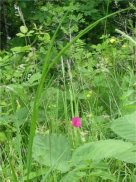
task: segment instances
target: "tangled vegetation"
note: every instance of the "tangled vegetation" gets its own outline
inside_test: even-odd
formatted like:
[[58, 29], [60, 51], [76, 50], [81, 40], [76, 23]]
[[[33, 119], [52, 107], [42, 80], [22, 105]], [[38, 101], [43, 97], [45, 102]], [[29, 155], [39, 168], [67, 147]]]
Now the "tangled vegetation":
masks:
[[0, 88], [0, 108], [1, 112], [0, 119], [0, 181], [5, 182], [22, 182], [26, 181], [39, 182], [131, 182], [136, 182], [136, 177], [136, 74], [136, 5], [135, 0], [129, 0], [125, 2], [122, 0], [105, 0], [101, 1], [97, 0], [56, 0], [52, 1], [44, 0], [34, 0], [28, 1], [22, 0], [2, 0], [0, 3], [1, 15], [1, 22], [0, 72], [1, 81]]

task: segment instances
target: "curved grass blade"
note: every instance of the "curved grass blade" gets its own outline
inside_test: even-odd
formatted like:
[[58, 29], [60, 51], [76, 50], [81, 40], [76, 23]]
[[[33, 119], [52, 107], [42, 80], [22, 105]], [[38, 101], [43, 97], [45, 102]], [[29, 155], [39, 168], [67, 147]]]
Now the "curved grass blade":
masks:
[[35, 133], [36, 128], [36, 124], [38, 113], [39, 101], [43, 87], [43, 86], [45, 79], [46, 76], [45, 76], [48, 69], [48, 65], [51, 53], [52, 48], [57, 34], [59, 30], [64, 19], [65, 19], [68, 12], [67, 12], [62, 20], [59, 24], [59, 25], [54, 34], [51, 40], [49, 48], [47, 52], [47, 55], [46, 55], [43, 67], [42, 74], [39, 85], [38, 86], [36, 94], [34, 101], [34, 105], [33, 107], [31, 123], [30, 128], [29, 140], [28, 147], [27, 164], [26, 169], [27, 167], [27, 179], [29, 182], [29, 174], [31, 170], [32, 154], [32, 149], [33, 141]]

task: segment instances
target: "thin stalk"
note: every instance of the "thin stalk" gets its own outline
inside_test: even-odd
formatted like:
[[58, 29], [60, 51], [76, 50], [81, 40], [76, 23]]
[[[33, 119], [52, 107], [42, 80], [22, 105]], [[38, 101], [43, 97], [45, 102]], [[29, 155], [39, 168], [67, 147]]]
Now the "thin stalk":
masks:
[[12, 174], [14, 181], [14, 182], [18, 182], [17, 176], [14, 168], [10, 159], [9, 158], [10, 169], [11, 167]]
[[124, 37], [131, 42], [136, 46], [136, 41], [131, 37], [124, 32], [120, 31], [122, 30], [116, 29], [115, 30], [116, 32], [120, 34]]

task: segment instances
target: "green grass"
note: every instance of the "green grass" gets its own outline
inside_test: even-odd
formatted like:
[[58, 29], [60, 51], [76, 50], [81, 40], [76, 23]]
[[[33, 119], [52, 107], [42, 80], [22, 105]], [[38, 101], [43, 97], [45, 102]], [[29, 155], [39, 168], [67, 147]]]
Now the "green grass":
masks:
[[[121, 47], [123, 44], [121, 39], [117, 38], [117, 45], [110, 44], [110, 37], [106, 38], [98, 51], [98, 44], [92, 51], [93, 53], [88, 61], [86, 56], [87, 68], [81, 62], [75, 59], [72, 65], [70, 58], [65, 60], [65, 54], [71, 46], [74, 50], [75, 43], [84, 35], [105, 20], [122, 12], [129, 10], [129, 8], [108, 15], [98, 20], [83, 30], [62, 49], [50, 63], [50, 59], [55, 41], [63, 20], [63, 18], [52, 38], [42, 67], [42, 74], [40, 68], [35, 64], [36, 70], [41, 73], [41, 77], [35, 85], [31, 85], [26, 81], [25, 83], [23, 75], [18, 82], [10, 84], [10, 81], [5, 82], [1, 92], [2, 102], [2, 114], [0, 122], [0, 134], [1, 153], [0, 180], [4, 182], [8, 180], [13, 181], [55, 182], [76, 181], [96, 182], [103, 181], [134, 182], [136, 177], [135, 170], [135, 159], [130, 159], [134, 162], [125, 162], [131, 160], [126, 157], [126, 161], [117, 159], [119, 152], [122, 148], [115, 144], [113, 147], [117, 148], [116, 154], [112, 153], [112, 149], [109, 143], [105, 145], [100, 143], [99, 149], [95, 151], [93, 157], [98, 156], [98, 151], [102, 151], [101, 155], [111, 156], [109, 157], [104, 157], [99, 161], [87, 158], [88, 153], [91, 155], [96, 146], [91, 145], [93, 149], [87, 148], [86, 155], [81, 156], [81, 162], [76, 164], [74, 156], [75, 152], [87, 143], [100, 141], [111, 139], [123, 142], [122, 146], [126, 147], [126, 154], [133, 152], [131, 145], [135, 145], [135, 140], [127, 140], [127, 136], [123, 133], [123, 138], [111, 129], [111, 125], [114, 119], [120, 118], [126, 114], [132, 114], [136, 111], [135, 100], [135, 76], [133, 64], [134, 58], [133, 53], [131, 53], [131, 43], [135, 42], [134, 39], [119, 31], [124, 37], [123, 42], [129, 45], [125, 50]], [[70, 121], [73, 116], [78, 116], [82, 118], [82, 128], [73, 128]], [[94, 70], [92, 62], [99, 63], [98, 67]], [[51, 78], [51, 73], [55, 67], [57, 70]], [[83, 52], [87, 51], [83, 46]], [[129, 130], [129, 135], [131, 139], [131, 133]], [[70, 155], [68, 162], [66, 158]], [[105, 147], [107, 147], [107, 151], [104, 151]], [[67, 15], [63, 16], [65, 20]], [[130, 61], [130, 52], [132, 56]], [[67, 167], [66, 171], [62, 171]], [[124, 58], [126, 61], [124, 64]]]

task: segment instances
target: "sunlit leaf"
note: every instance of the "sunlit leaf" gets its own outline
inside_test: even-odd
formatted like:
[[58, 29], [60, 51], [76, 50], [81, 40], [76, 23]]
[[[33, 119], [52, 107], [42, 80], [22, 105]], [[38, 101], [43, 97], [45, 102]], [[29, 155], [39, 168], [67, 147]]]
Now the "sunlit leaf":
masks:
[[72, 171], [70, 172], [63, 177], [60, 181], [61, 182], [79, 182], [82, 177], [86, 175], [86, 173], [84, 172], [76, 171]]
[[44, 135], [37, 134], [34, 139], [33, 152], [33, 158], [39, 163], [43, 165], [49, 166], [50, 167], [54, 169], [61, 170], [59, 171], [64, 172], [68, 170], [69, 170], [69, 161], [71, 157], [71, 148], [65, 136], [54, 134], [48, 135], [42, 136]]
[[128, 163], [132, 163], [136, 164], [136, 146], [132, 147], [134, 148], [129, 149], [129, 150], [115, 156], [115, 158]]
[[121, 137], [130, 141], [136, 141], [136, 112], [133, 113], [129, 115], [126, 115], [123, 117], [117, 119], [112, 122], [111, 128], [115, 133]]
[[23, 52], [27, 52], [33, 49], [29, 46], [24, 46], [22, 47], [15, 47], [10, 50], [17, 53]]
[[28, 32], [28, 28], [25, 26], [21, 26], [20, 29], [20, 31], [24, 34]]
[[124, 142], [120, 140], [114, 140], [110, 139], [108, 140], [104, 140], [93, 142], [88, 143], [76, 149], [74, 153], [73, 154], [72, 158], [74, 163], [79, 163], [77, 162], [91, 160], [99, 161], [106, 158], [114, 158], [116, 155], [126, 151], [131, 148], [132, 148], [133, 145], [132, 144], [128, 142]]
[[36, 81], [39, 81], [41, 77], [41, 73], [38, 72], [38, 73], [33, 74], [28, 81], [31, 85], [32, 84]]

